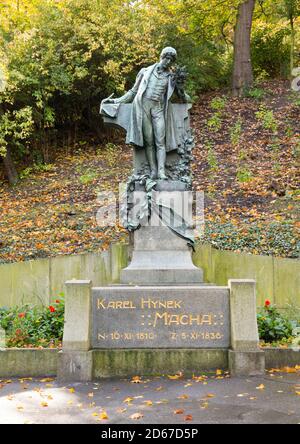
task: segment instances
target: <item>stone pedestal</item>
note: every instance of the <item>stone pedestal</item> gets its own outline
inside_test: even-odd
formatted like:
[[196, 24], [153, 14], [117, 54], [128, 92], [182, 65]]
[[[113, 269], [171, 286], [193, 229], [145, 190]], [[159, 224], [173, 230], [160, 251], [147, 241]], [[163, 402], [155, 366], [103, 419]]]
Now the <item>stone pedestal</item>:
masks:
[[[201, 284], [203, 280], [203, 271], [193, 264], [191, 255], [192, 249], [187, 239], [175, 232], [175, 231], [193, 238], [192, 221], [193, 194], [185, 189], [185, 183], [178, 181], [162, 181], [157, 182], [155, 188], [152, 192], [152, 197], [150, 209], [151, 213], [150, 219], [145, 218], [144, 223], [141, 227], [133, 232], [133, 247], [132, 260], [128, 267], [121, 271], [121, 283], [135, 285], [188, 285]], [[136, 191], [133, 195], [131, 205], [136, 208], [146, 198], [144, 187], [137, 184]], [[159, 217], [157, 213], [158, 205], [164, 205], [164, 217]], [[182, 221], [187, 227], [182, 230]], [[156, 212], [152, 209], [156, 206]]]
[[134, 247], [132, 255], [132, 260], [128, 267], [121, 271], [121, 283], [135, 285], [182, 285], [201, 284], [203, 281], [203, 272], [192, 263], [191, 253], [191, 249], [187, 244], [186, 240], [181, 238], [175, 234], [166, 226], [151, 226], [147, 227], [140, 227], [134, 234]]
[[255, 282], [251, 280], [231, 280], [228, 287], [222, 287], [199, 285], [145, 286], [119, 285], [107, 287], [92, 288], [90, 281], [69, 281], [67, 285], [66, 306], [66, 322], [64, 334], [63, 349], [59, 357], [58, 377], [65, 381], [88, 381], [96, 377], [120, 376], [124, 377], [139, 374], [150, 375], [180, 370], [187, 375], [200, 373], [204, 371], [214, 371], [218, 368], [229, 369], [233, 376], [247, 376], [264, 374], [264, 352], [259, 349], [255, 308]]
[[231, 326], [231, 349], [229, 352], [229, 366], [231, 374], [236, 376], [255, 375], [259, 375], [264, 374], [265, 368], [265, 357], [264, 352], [259, 349], [259, 341], [256, 312], [256, 299], [255, 280], [250, 280], [235, 279], [229, 280], [230, 296]]
[[88, 381], [92, 379], [92, 368], [91, 335], [92, 310], [91, 291], [92, 282], [88, 280], [74, 280], [66, 282], [65, 311], [65, 322], [63, 340], [63, 350], [59, 353], [58, 370], [58, 379], [69, 381]]

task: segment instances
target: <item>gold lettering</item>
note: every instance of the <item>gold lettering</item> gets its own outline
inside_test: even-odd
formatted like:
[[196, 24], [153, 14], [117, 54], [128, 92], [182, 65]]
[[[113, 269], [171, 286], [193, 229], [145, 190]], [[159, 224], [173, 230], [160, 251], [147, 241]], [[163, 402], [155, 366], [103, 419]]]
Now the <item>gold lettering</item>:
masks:
[[169, 320], [168, 325], [173, 324], [179, 325], [180, 323], [180, 316], [178, 315], [169, 315]]
[[166, 312], [162, 314], [156, 312], [155, 315], [153, 326], [155, 328], [159, 319], [163, 319], [164, 321], [164, 325], [168, 325], [168, 320], [167, 318], [168, 314]]
[[104, 305], [105, 299], [101, 299], [101, 301], [98, 297], [97, 302], [97, 309], [99, 310], [101, 308], [105, 309], [106, 307]]
[[151, 301], [150, 299], [146, 300], [145, 301], [143, 297], [141, 300], [141, 307], [142, 309], [147, 308], [151, 308]]
[[181, 300], [177, 301], [169, 300], [157, 300], [147, 299], [141, 298], [141, 308], [144, 309], [152, 309], [150, 308], [157, 309], [164, 308], [164, 309], [168, 308], [169, 309], [176, 309], [181, 308], [182, 301]]
[[202, 318], [202, 324], [205, 324], [212, 325], [212, 315], [210, 314], [205, 314], [207, 315], [203, 315]]
[[[189, 323], [189, 319], [188, 315], [181, 315], [180, 324], [183, 325], [188, 325]], [[184, 323], [184, 319], [187, 319], [186, 323], [185, 321]]]
[[193, 325], [195, 321], [196, 325], [200, 325], [202, 324], [201, 319], [201, 315], [198, 315], [194, 316], [190, 314], [189, 317], [189, 325]]

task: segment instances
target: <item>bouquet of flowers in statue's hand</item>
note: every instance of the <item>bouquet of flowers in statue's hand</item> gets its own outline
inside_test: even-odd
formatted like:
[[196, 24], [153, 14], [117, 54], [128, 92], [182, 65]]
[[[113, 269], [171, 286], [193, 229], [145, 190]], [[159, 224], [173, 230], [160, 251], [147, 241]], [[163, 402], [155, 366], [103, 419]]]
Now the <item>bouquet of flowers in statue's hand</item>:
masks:
[[177, 93], [180, 99], [184, 102], [191, 102], [191, 97], [184, 91], [185, 85], [188, 75], [188, 74], [187, 70], [185, 66], [179, 66], [177, 65], [174, 70], [173, 77], [174, 75], [174, 81], [177, 89]]

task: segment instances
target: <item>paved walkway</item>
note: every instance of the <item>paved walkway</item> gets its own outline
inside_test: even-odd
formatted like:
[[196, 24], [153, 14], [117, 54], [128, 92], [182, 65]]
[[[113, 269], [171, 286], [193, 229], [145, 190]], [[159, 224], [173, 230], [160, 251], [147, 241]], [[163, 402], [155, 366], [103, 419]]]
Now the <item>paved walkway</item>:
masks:
[[288, 374], [276, 373], [262, 377], [242, 378], [230, 378], [221, 376], [196, 379], [169, 379], [168, 377], [144, 378], [135, 382], [128, 380], [104, 380], [88, 383], [63, 384], [50, 378], [26, 380], [14, 379], [10, 381], [4, 380], [0, 381], [0, 423], [26, 423], [30, 424], [81, 423], [125, 424], [132, 423], [161, 424], [180, 424], [231, 423], [235, 424], [258, 423], [300, 424], [300, 372]]

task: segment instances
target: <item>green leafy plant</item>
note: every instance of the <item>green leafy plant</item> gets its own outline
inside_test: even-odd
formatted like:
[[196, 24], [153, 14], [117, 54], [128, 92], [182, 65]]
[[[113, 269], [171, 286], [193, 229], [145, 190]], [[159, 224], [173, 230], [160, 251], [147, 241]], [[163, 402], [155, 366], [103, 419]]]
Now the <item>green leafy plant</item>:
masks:
[[237, 224], [230, 222], [211, 221], [207, 220], [205, 224], [204, 241], [209, 243], [218, 249], [248, 252], [254, 254], [259, 254], [294, 258], [298, 258], [300, 254], [299, 245], [295, 240], [298, 235], [297, 230], [292, 222], [274, 222], [270, 223], [254, 222], [249, 223], [249, 219], [243, 219]]
[[242, 121], [240, 117], [239, 117], [237, 121], [235, 123], [230, 129], [230, 138], [231, 144], [235, 146], [236, 145], [239, 143], [242, 131]]
[[0, 327], [6, 332], [6, 347], [46, 347], [57, 346], [62, 341], [64, 321], [64, 299], [62, 293], [51, 305], [42, 307], [29, 305], [25, 305], [20, 307], [4, 308], [0, 309]]
[[252, 98], [259, 101], [263, 99], [264, 98], [266, 94], [265, 95], [265, 90], [261, 88], [257, 87], [249, 89], [248, 88], [245, 92], [245, 96], [251, 98]]
[[238, 181], [241, 182], [249, 182], [253, 177], [251, 171], [246, 167], [241, 167], [243, 168], [239, 168], [236, 175]]
[[79, 180], [81, 184], [86, 185], [94, 181], [97, 177], [97, 173], [95, 171], [89, 170], [86, 173], [80, 176]]
[[278, 125], [273, 113], [273, 111], [267, 108], [263, 105], [261, 105], [259, 111], [255, 113], [257, 120], [261, 120], [263, 128], [272, 131], [272, 133], [277, 133], [278, 129]]
[[227, 100], [226, 97], [216, 97], [211, 100], [210, 105], [211, 109], [215, 111], [220, 111], [224, 109], [226, 105]]
[[263, 310], [257, 315], [258, 328], [259, 334], [260, 339], [266, 342], [272, 342], [291, 339], [293, 334], [293, 326], [291, 322], [283, 315], [279, 312], [276, 306], [272, 305], [270, 301], [266, 300]]
[[215, 152], [211, 143], [210, 142], [206, 145], [208, 145], [207, 160], [210, 170], [210, 171], [214, 172], [218, 171], [218, 163], [217, 158]]
[[207, 120], [207, 124], [208, 128], [214, 132], [216, 132], [220, 130], [222, 125], [221, 113], [220, 112], [216, 112]]
[[33, 167], [28, 167], [23, 170], [19, 175], [21, 179], [24, 179], [30, 176], [34, 173], [42, 172], [46, 172], [53, 171], [54, 167], [55, 168], [53, 164], [45, 164], [39, 163], [41, 164], [34, 164]]

